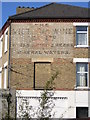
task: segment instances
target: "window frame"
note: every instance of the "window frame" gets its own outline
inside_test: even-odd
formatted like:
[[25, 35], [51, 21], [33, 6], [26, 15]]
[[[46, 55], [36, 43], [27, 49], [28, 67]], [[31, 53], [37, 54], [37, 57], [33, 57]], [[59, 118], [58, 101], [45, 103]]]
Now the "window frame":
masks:
[[[86, 62], [77, 62], [76, 65], [76, 88], [89, 88], [89, 64]], [[77, 76], [78, 73], [82, 73], [80, 74], [84, 73], [87, 74], [87, 82], [86, 80], [87, 84], [86, 86], [78, 86], [77, 83], [77, 79], [78, 81]], [[77, 65], [79, 64], [87, 64], [87, 72], [81, 72], [77, 71]]]
[[5, 36], [4, 43], [4, 53], [6, 53], [8, 49], [8, 33], [7, 35], [8, 31], [8, 27], [5, 32]]
[[2, 56], [3, 51], [2, 53], [3, 48], [2, 50], [3, 44], [3, 34], [0, 38], [0, 59]]
[[[88, 26], [76, 26], [76, 47], [88, 47]], [[87, 35], [87, 45], [82, 44], [84, 45], [78, 45], [77, 43], [78, 41], [77, 36], [80, 32], [81, 34], [86, 33]], [[77, 31], [77, 27], [87, 27], [87, 31]]]
[[[73, 22], [73, 26], [75, 27], [82, 26], [87, 26], [87, 28], [90, 26], [90, 23], [88, 22]], [[76, 43], [74, 47], [76, 48], [81, 47], [81, 48], [84, 47], [89, 47], [89, 35], [88, 37], [89, 32], [88, 34], [89, 31], [87, 30], [87, 45], [76, 45]], [[75, 34], [76, 34], [76, 33], [75, 32]]]
[[0, 83], [0, 89], [2, 89], [2, 67], [0, 67], [0, 78], [1, 76], [0, 80], [1, 78]]

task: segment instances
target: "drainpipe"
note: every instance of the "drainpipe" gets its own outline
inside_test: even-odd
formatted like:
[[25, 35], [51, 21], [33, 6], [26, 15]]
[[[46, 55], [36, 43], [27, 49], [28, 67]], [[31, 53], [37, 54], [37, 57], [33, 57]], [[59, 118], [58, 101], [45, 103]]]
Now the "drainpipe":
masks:
[[10, 58], [11, 46], [11, 21], [8, 22], [10, 22], [9, 25], [10, 23], [9, 34], [9, 51], [8, 64], [8, 87], [10, 90], [10, 70], [11, 72], [10, 68], [11, 68], [10, 62]]
[[10, 56], [11, 44], [11, 21], [9, 21], [9, 27], [10, 25], [9, 30], [9, 47], [8, 51], [9, 49], [8, 60], [8, 84], [7, 88], [9, 89], [9, 94], [7, 98], [8, 108], [8, 120], [10, 119], [10, 102], [11, 98], [10, 89], [10, 67], [11, 69], [10, 62]]

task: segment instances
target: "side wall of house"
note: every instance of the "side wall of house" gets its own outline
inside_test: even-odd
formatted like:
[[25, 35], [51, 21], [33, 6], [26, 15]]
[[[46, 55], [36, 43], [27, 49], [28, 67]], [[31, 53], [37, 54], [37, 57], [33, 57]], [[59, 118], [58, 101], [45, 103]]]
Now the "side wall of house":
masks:
[[[73, 58], [88, 58], [89, 56], [89, 48], [76, 48], [75, 46], [76, 42], [76, 29], [72, 22], [66, 23], [62, 22], [54, 23], [41, 22], [43, 23], [12, 23], [11, 26], [11, 59], [10, 64], [11, 62], [11, 68], [10, 85], [12, 88], [21, 89], [27, 89], [40, 88], [48, 79], [51, 76], [58, 71], [59, 73], [58, 77], [55, 80], [55, 88], [58, 89], [74, 89], [76, 84], [76, 65], [77, 64], [73, 63]], [[41, 73], [41, 72], [43, 72], [43, 77]], [[36, 75], [38, 79], [35, 78]], [[46, 73], [45, 71], [47, 71], [47, 75]]]
[[[1, 36], [2, 40], [2, 54], [0, 58], [0, 68], [2, 68], [2, 71], [0, 71], [2, 75], [0, 76], [2, 76], [1, 79], [1, 85], [2, 83], [1, 88], [4, 88], [5, 84], [4, 86], [4, 81], [5, 75], [4, 70], [7, 69], [6, 74], [6, 78], [7, 76], [6, 81], [6, 89], [8, 86], [8, 68], [9, 54], [9, 46], [10, 32], [10, 27], [7, 27], [6, 30], [5, 30], [3, 35]], [[6, 33], [7, 31], [7, 42], [5, 42], [5, 41], [6, 37], [5, 39]], [[6, 46], [6, 51], [5, 49]]]

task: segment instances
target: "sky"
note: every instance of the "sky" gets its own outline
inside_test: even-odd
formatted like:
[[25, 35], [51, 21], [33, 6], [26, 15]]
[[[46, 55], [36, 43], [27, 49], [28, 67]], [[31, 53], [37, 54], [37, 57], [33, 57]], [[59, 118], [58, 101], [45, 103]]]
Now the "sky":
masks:
[[[8, 17], [13, 15], [16, 14], [16, 8], [19, 6], [24, 7], [22, 6], [27, 7], [34, 7], [35, 8], [43, 6], [47, 4], [51, 3], [51, 1], [49, 2], [8, 2], [10, 1], [6, 2], [1, 1], [0, 4], [0, 29], [1, 29], [3, 25], [4, 25], [8, 18]], [[85, 7], [89, 7], [89, 2], [58, 2], [60, 3], [72, 5], [77, 6]]]

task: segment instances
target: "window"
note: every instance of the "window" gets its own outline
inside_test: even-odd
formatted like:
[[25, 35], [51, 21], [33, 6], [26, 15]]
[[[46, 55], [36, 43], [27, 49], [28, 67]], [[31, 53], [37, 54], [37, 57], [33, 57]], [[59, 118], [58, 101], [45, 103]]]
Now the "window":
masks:
[[2, 87], [2, 68], [0, 68], [0, 90]]
[[76, 107], [76, 118], [87, 118], [88, 116], [88, 107]]
[[2, 43], [3, 39], [1, 36], [0, 41], [0, 59], [2, 56], [2, 45], [3, 41]]
[[34, 65], [34, 89], [44, 89], [45, 86], [47, 81], [50, 80], [51, 74], [51, 63], [49, 62], [35, 62]]
[[5, 41], [4, 48], [4, 52], [6, 52], [8, 48], [8, 30], [5, 34]]
[[8, 65], [7, 61], [4, 65], [4, 89], [7, 89], [7, 63]]
[[76, 29], [76, 45], [79, 46], [83, 46], [81, 47], [88, 46], [88, 27], [86, 26], [77, 26]]
[[88, 86], [88, 64], [86, 63], [77, 63], [76, 66], [76, 77], [77, 81], [76, 86], [79, 87], [84, 87]]

